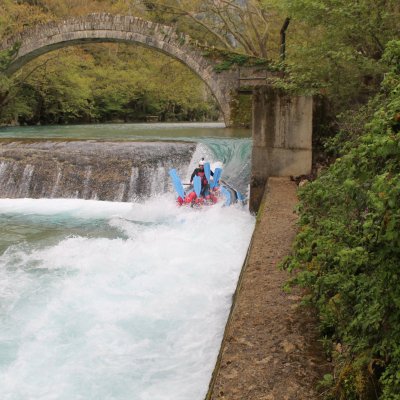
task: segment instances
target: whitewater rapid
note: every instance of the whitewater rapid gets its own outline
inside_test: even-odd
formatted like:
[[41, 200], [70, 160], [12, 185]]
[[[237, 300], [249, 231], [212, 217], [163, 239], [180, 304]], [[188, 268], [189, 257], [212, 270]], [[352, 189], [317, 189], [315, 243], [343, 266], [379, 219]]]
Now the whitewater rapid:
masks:
[[219, 204], [202, 210], [176, 207], [172, 192], [138, 203], [125, 203], [70, 199], [0, 199], [0, 226], [5, 234], [2, 244], [4, 251], [0, 255], [0, 386], [2, 400], [54, 399], [61, 400], [202, 400], [205, 396], [220, 346], [233, 295], [254, 227], [255, 219], [241, 206], [223, 207]]

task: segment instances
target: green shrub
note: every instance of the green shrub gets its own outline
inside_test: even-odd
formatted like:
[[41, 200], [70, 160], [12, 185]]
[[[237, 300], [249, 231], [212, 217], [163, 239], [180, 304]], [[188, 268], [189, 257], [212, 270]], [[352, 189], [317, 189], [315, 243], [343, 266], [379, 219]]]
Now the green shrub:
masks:
[[285, 267], [292, 271], [298, 271], [295, 282], [310, 288], [312, 301], [320, 312], [321, 334], [332, 341], [332, 349], [340, 345], [341, 352], [333, 351], [336, 371], [330, 394], [339, 399], [400, 399], [400, 66], [400, 41], [391, 41], [387, 47], [383, 60], [390, 68], [382, 84], [382, 92], [369, 105], [370, 117], [362, 132], [351, 135], [348, 143], [340, 146], [341, 157], [316, 180], [300, 190], [300, 231], [296, 239], [293, 254], [285, 262]]

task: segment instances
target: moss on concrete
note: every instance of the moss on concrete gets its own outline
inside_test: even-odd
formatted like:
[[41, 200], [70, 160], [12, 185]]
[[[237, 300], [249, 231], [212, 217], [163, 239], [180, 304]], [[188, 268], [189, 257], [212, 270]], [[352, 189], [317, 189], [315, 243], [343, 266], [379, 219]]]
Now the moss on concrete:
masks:
[[233, 127], [243, 127], [250, 128], [252, 121], [252, 95], [248, 93], [244, 94], [245, 93], [238, 93], [233, 96], [233, 100], [231, 102], [231, 119]]

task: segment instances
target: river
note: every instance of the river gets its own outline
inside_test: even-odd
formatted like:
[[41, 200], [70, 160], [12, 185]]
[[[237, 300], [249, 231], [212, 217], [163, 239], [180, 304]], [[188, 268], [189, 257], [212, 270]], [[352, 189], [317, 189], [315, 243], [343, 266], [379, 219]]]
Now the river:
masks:
[[[202, 400], [205, 396], [218, 353], [233, 294], [255, 224], [255, 218], [243, 206], [224, 207], [220, 204], [200, 210], [176, 207], [173, 190], [168, 185], [161, 191], [155, 185], [151, 192], [130, 201], [102, 201], [77, 198], [0, 198], [0, 378], [1, 398], [9, 400], [43, 399], [188, 400]], [[161, 147], [163, 141], [196, 142], [196, 146], [188, 160], [177, 166], [186, 179], [201, 155], [213, 164], [219, 162], [224, 165], [225, 178], [245, 192], [249, 178], [251, 141], [247, 130], [227, 130], [220, 124], [143, 124], [17, 128], [0, 129], [0, 139], [88, 140], [99, 142], [120, 141], [157, 141]]]

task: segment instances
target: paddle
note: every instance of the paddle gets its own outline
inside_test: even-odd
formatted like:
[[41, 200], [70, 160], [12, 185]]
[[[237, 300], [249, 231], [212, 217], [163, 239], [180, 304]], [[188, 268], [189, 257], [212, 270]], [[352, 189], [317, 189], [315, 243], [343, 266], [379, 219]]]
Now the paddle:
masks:
[[226, 199], [225, 206], [229, 206], [231, 203], [231, 194], [227, 189], [222, 186], [221, 185], [221, 190]]
[[[244, 205], [246, 201], [245, 197], [237, 190], [234, 188], [229, 184], [223, 180], [221, 178], [221, 184], [223, 185], [231, 191], [231, 195], [232, 193], [234, 198], [231, 202], [234, 202], [239, 201]], [[231, 197], [232, 199], [232, 196]]]
[[220, 168], [216, 168], [214, 172], [213, 180], [210, 185], [211, 189], [218, 186], [218, 182], [220, 178], [222, 173], [222, 169]]
[[201, 178], [199, 176], [195, 176], [193, 180], [194, 190], [198, 198], [199, 196], [200, 198], [201, 188]]
[[204, 165], [204, 170], [207, 181], [210, 183], [211, 174], [210, 163], [208, 162], [207, 161]]
[[171, 169], [169, 172], [170, 177], [171, 176], [174, 187], [178, 195], [184, 200], [185, 194], [182, 184], [178, 175], [175, 169]]

